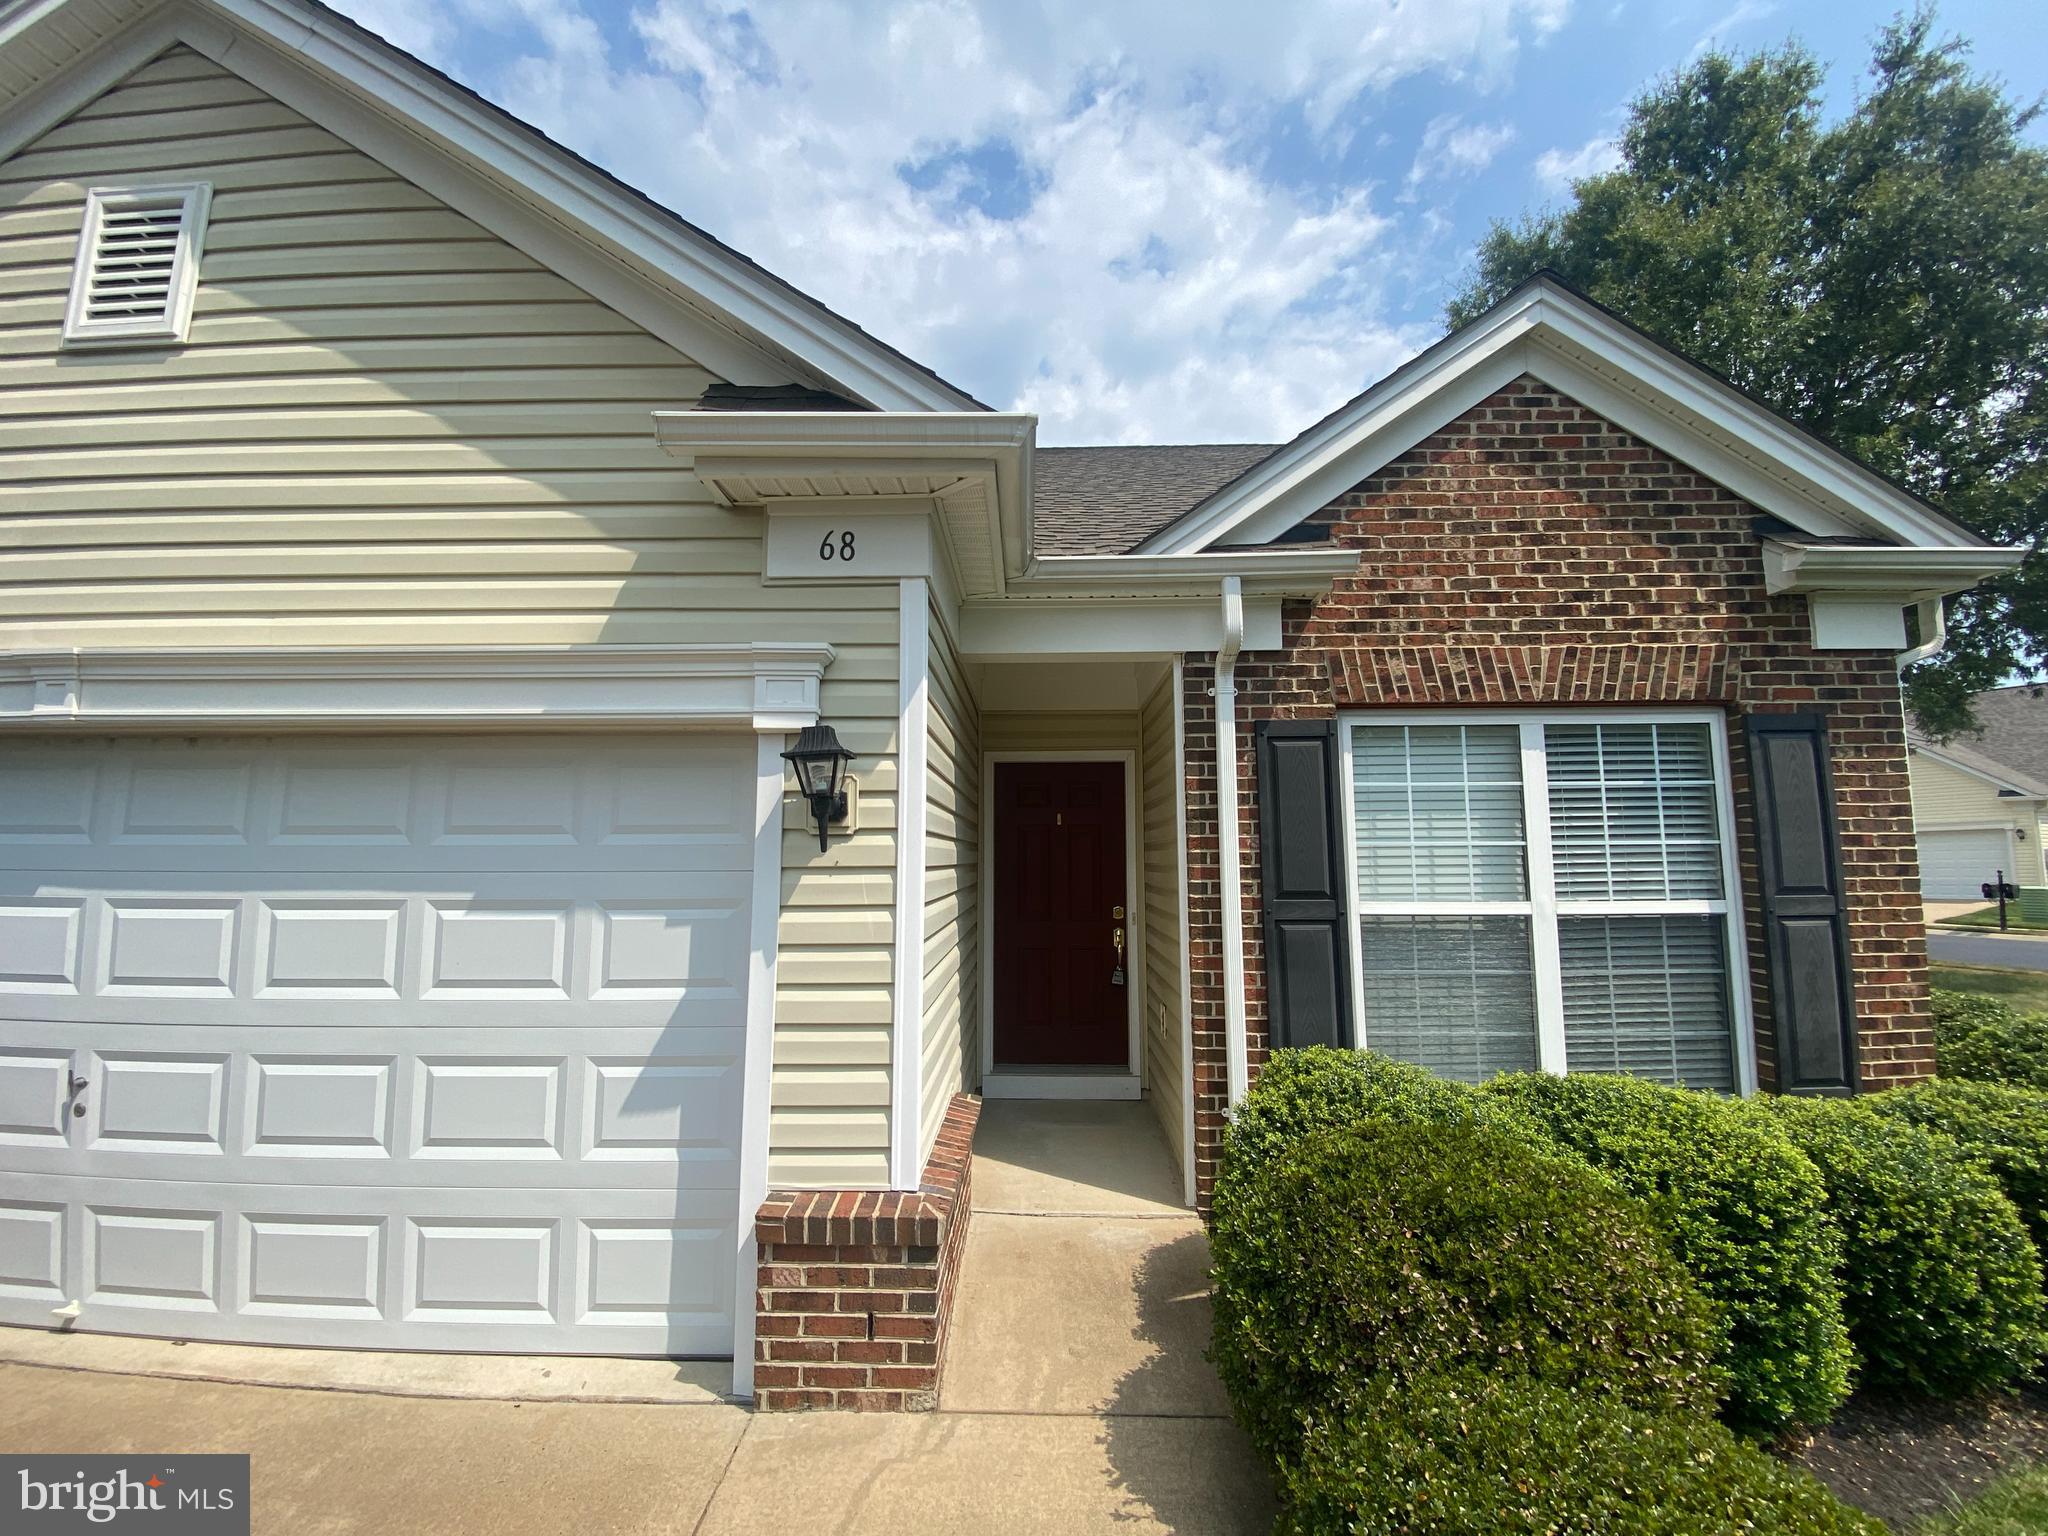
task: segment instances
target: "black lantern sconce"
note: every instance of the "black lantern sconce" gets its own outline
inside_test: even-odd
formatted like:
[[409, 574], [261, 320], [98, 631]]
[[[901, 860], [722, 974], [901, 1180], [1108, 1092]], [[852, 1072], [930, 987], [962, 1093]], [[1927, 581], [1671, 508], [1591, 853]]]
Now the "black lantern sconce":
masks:
[[807, 801], [818, 826], [821, 852], [828, 847], [830, 822], [844, 820], [848, 813], [848, 799], [844, 781], [844, 769], [854, 756], [842, 746], [832, 726], [822, 722], [802, 728], [793, 747], [780, 755], [794, 766], [800, 792]]

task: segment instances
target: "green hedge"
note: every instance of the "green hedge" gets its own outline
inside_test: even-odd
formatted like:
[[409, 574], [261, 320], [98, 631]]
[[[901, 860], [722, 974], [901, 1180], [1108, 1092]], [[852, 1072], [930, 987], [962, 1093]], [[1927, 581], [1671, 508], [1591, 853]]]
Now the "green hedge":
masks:
[[1937, 1079], [1875, 1095], [1865, 1101], [1874, 1109], [1949, 1136], [1982, 1161], [1997, 1178], [2027, 1224], [2038, 1251], [2048, 1260], [2048, 1092], [1990, 1083]]
[[1724, 1311], [1731, 1378], [1729, 1418], [1741, 1428], [1770, 1432], [1795, 1423], [1824, 1423], [1847, 1397], [1853, 1358], [1843, 1314], [1840, 1284], [1841, 1238], [1828, 1216], [1821, 1175], [1788, 1141], [1726, 1099], [1616, 1076], [1525, 1074], [1495, 1078], [1480, 1093], [1505, 1103], [1649, 1204], [1690, 1273]]
[[1346, 1418], [1311, 1430], [1298, 1459], [1277, 1473], [1284, 1508], [1274, 1530], [1289, 1536], [1773, 1536], [1884, 1536], [1884, 1525], [1843, 1505], [1808, 1474], [1781, 1463], [1700, 1414], [1640, 1414], [1593, 1394], [1509, 1376], [1467, 1375], [1377, 1385]]
[[1935, 989], [1932, 994], [1938, 1073], [1944, 1078], [1995, 1082], [2048, 1091], [2048, 1015], [2022, 1013], [2000, 1000], [1976, 994]]
[[1541, 1138], [1519, 1124], [1510, 1112], [1484, 1100], [1468, 1085], [1435, 1076], [1423, 1068], [1368, 1052], [1318, 1046], [1274, 1051], [1232, 1118], [1225, 1135], [1212, 1204], [1219, 1212], [1250, 1188], [1265, 1165], [1316, 1133], [1357, 1126], [1369, 1120], [1408, 1124], [1488, 1124], [1520, 1135], [1533, 1146], [1541, 1146]]
[[1305, 1428], [1336, 1414], [1380, 1377], [1404, 1379], [1463, 1365], [1527, 1373], [1650, 1408], [1712, 1408], [1723, 1384], [1713, 1361], [1720, 1335], [1715, 1318], [1640, 1205], [1582, 1166], [1544, 1156], [1510, 1133], [1476, 1125], [1404, 1125], [1378, 1121], [1312, 1136], [1265, 1162], [1246, 1196], [1216, 1209], [1213, 1233], [1214, 1360], [1240, 1421], [1262, 1449], [1283, 1459]]
[[1768, 1096], [1750, 1101], [1751, 1111], [1782, 1130], [1818, 1169], [1826, 1186], [1832, 1214], [1844, 1237], [1843, 1304], [1865, 1383], [1947, 1397], [2015, 1381], [2035, 1367], [2044, 1346], [2041, 1265], [2017, 1211], [1995, 1181], [1954, 1142], [1900, 1118], [1881, 1115], [1863, 1102]]

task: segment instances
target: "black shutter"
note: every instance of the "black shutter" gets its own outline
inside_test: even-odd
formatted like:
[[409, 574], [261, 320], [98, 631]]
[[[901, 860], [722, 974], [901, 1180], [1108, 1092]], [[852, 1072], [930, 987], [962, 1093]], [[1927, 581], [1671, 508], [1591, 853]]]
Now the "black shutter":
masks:
[[1255, 731], [1262, 861], [1263, 922], [1267, 1003], [1274, 1046], [1349, 1045], [1351, 1038], [1346, 909], [1335, 721], [1259, 721]]
[[1817, 714], [1767, 714], [1750, 716], [1747, 723], [1751, 778], [1754, 785], [1763, 916], [1775, 1027], [1778, 1088], [1789, 1094], [1842, 1095], [1857, 1092], [1858, 1075], [1855, 1015], [1843, 884], [1825, 717]]

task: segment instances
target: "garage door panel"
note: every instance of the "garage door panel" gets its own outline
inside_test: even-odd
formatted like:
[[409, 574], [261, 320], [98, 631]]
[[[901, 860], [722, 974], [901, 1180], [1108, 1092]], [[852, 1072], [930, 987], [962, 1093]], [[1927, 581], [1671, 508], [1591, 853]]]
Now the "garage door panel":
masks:
[[737, 1233], [730, 1197], [716, 1191], [523, 1191], [432, 1189], [405, 1192], [398, 1210], [380, 1208], [372, 1192], [186, 1183], [166, 1188], [160, 1202], [123, 1180], [75, 1180], [66, 1203], [39, 1198], [27, 1179], [0, 1174], [0, 1322], [47, 1326], [49, 1308], [67, 1294], [85, 1297], [81, 1328], [223, 1340], [275, 1340], [358, 1348], [497, 1349], [718, 1356], [729, 1352]]
[[730, 1351], [752, 850], [753, 744], [749, 738], [70, 741], [10, 744], [0, 798], [0, 1319], [45, 1324], [51, 1305], [82, 1298], [81, 1328], [387, 1348], [722, 1354]]
[[[743, 1035], [740, 1029], [533, 1031], [534, 1050], [478, 1050], [476, 1030], [318, 1031], [304, 1037], [311, 1050], [270, 1050], [263, 1030], [124, 1025], [109, 1049], [112, 1026], [0, 1023], [0, 1138], [7, 1168], [57, 1177], [79, 1172], [82, 1150], [97, 1174], [141, 1180], [204, 1178], [234, 1182], [393, 1186], [720, 1188], [736, 1185]], [[87, 1080], [83, 1118], [71, 1128], [65, 1113], [67, 1077], [74, 1069]], [[369, 1034], [385, 1049], [348, 1049]]]
[[1981, 887], [1995, 878], [1996, 871], [2003, 868], [2012, 880], [2014, 860], [2009, 833], [2003, 829], [1953, 829], [1923, 828], [1918, 833], [1923, 895], [1929, 899], [1969, 900], [1981, 898]]

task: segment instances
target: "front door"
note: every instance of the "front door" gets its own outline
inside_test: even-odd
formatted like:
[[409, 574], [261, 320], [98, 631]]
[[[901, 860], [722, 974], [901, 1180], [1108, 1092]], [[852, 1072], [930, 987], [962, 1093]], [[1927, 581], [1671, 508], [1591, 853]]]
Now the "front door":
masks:
[[1128, 1003], [1130, 978], [1124, 767], [1121, 762], [996, 762], [994, 769], [993, 953], [994, 1056], [998, 1067], [1130, 1068]]

